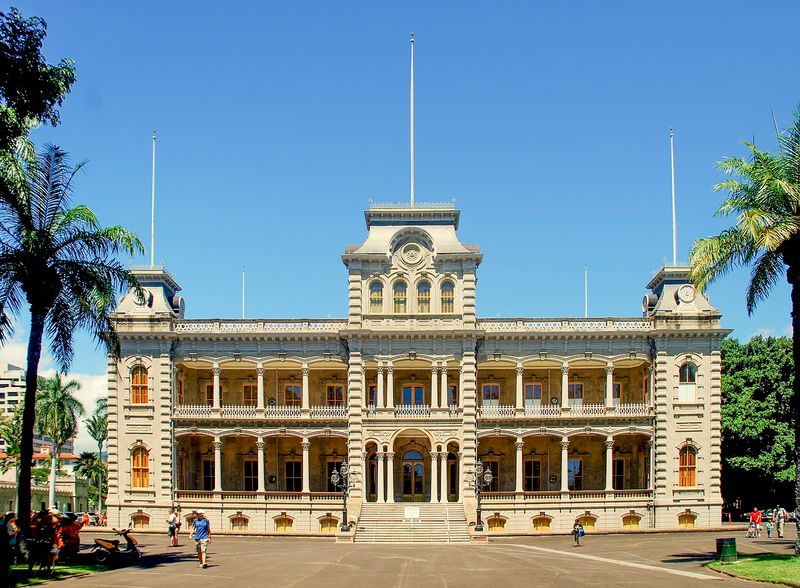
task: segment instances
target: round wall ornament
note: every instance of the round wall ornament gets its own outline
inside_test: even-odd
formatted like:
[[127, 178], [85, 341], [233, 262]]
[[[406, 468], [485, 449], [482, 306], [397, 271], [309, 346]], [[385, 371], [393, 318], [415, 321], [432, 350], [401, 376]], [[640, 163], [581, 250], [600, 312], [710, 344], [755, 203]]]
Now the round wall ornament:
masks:
[[402, 258], [407, 264], [412, 265], [416, 265], [423, 259], [424, 255], [422, 249], [418, 244], [414, 243], [408, 243], [403, 249], [402, 254]]
[[681, 302], [686, 303], [690, 303], [695, 299], [696, 293], [694, 286], [689, 284], [685, 284], [680, 287], [678, 291], [678, 297]]

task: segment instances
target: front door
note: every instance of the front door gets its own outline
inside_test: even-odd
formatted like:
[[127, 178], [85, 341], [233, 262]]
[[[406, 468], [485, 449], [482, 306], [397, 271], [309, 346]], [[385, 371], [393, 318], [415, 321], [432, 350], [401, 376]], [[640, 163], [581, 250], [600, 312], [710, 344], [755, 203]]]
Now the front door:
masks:
[[405, 502], [420, 502], [424, 501], [424, 464], [422, 456], [418, 451], [409, 451], [404, 456], [402, 464], [403, 480], [402, 500]]

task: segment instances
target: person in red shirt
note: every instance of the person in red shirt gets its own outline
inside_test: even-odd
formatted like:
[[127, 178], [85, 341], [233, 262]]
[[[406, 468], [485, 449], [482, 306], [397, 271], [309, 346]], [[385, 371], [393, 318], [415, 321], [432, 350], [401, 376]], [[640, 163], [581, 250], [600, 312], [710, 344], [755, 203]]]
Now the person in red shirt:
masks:
[[760, 536], [762, 519], [762, 513], [755, 506], [750, 515], [750, 523], [751, 527], [754, 527], [756, 537]]

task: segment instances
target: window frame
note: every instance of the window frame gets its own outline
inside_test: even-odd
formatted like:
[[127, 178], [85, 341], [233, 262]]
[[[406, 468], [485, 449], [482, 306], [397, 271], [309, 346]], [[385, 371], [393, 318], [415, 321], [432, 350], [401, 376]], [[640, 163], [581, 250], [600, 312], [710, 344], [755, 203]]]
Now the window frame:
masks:
[[299, 385], [293, 382], [283, 384], [283, 398], [284, 406], [302, 406], [302, 385]]
[[485, 492], [498, 492], [500, 487], [500, 461], [498, 457], [485, 457], [481, 459], [484, 469], [484, 473], [488, 468], [492, 473], [492, 480]]
[[302, 460], [297, 458], [289, 458], [284, 461], [284, 486], [286, 492], [302, 492]]
[[687, 444], [680, 448], [678, 459], [679, 463], [678, 476], [678, 486], [682, 488], [693, 488], [697, 486], [697, 469], [698, 451], [696, 447]]
[[[425, 404], [425, 386], [420, 383], [407, 383], [402, 385], [401, 389], [403, 405], [416, 406]], [[407, 402], [406, 390], [410, 391], [410, 398], [411, 402]]]
[[[568, 458], [568, 491], [583, 491], [584, 467], [582, 458]], [[577, 472], [573, 469], [573, 464], [578, 464]]]
[[[256, 492], [258, 488], [258, 480], [259, 476], [258, 467], [258, 462], [256, 457], [245, 457], [242, 461], [242, 465], [243, 487], [245, 492]], [[248, 468], [252, 468], [251, 472], [248, 472]]]
[[137, 489], [150, 489], [150, 462], [150, 453], [148, 449], [142, 445], [138, 445], [131, 450], [131, 487]]
[[[379, 280], [373, 280], [368, 287], [368, 301], [370, 313], [378, 314], [383, 313], [384, 307], [384, 288], [383, 283]], [[376, 285], [379, 290], [375, 290]]]
[[[440, 284], [440, 294], [441, 314], [455, 314], [455, 283], [451, 280], [446, 280]], [[450, 289], [446, 289], [448, 285]]]
[[[534, 380], [523, 383], [523, 402], [524, 406], [541, 406], [542, 397], [544, 390], [543, 382]], [[539, 398], [537, 399], [535, 395], [535, 389], [538, 385], [539, 391]], [[531, 398], [528, 398], [528, 393], [529, 391], [533, 392]]]
[[[499, 404], [501, 393], [501, 387], [499, 383], [493, 382], [481, 383], [481, 406], [499, 406]], [[487, 389], [491, 392], [492, 387], [496, 393], [496, 397], [492, 397], [491, 393], [487, 396]]]
[[[256, 383], [248, 382], [243, 382], [242, 385], [242, 401], [243, 405], [248, 406], [257, 406], [258, 400], [258, 387]], [[248, 397], [248, 389], [250, 392], [250, 397]]]
[[686, 361], [679, 367], [678, 402], [696, 402], [697, 398], [697, 379], [698, 367], [694, 362]]
[[[543, 464], [541, 458], [526, 458], [523, 463], [523, 492], [538, 492], [542, 491], [543, 471]], [[539, 471], [538, 476], [535, 473], [535, 469], [534, 464], [538, 464]]]
[[[416, 289], [417, 305], [417, 314], [430, 314], [432, 311], [432, 290], [431, 283], [427, 280], [421, 280], [417, 285]], [[423, 293], [422, 288], [426, 286], [428, 291]]]
[[[130, 375], [130, 403], [140, 405], [149, 403], [149, 369], [145, 366], [141, 364], [137, 364], [131, 368]], [[143, 382], [137, 378], [137, 374], [143, 374]]]
[[[345, 398], [344, 385], [340, 384], [326, 384], [326, 406], [345, 406]], [[337, 397], [341, 395], [341, 399]]]
[[403, 280], [397, 280], [392, 287], [392, 306], [393, 314], [408, 314], [408, 284]]

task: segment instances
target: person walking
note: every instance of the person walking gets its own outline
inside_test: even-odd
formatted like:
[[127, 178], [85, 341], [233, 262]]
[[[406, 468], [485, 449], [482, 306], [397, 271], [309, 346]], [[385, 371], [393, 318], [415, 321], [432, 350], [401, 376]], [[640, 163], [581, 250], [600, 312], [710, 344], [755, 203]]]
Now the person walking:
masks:
[[786, 510], [782, 507], [778, 505], [774, 512], [775, 524], [778, 538], [784, 538], [784, 524], [788, 518], [788, 514]]
[[754, 528], [755, 533], [755, 537], [759, 537], [761, 532], [762, 514], [756, 506], [750, 514], [750, 523]]
[[196, 517], [192, 522], [192, 537], [195, 541], [198, 558], [200, 563], [199, 567], [203, 568], [207, 568], [207, 550], [210, 539], [210, 521], [204, 515], [204, 511], [199, 508], [196, 512]]
[[168, 524], [168, 535], [170, 539], [170, 547], [178, 547], [178, 518], [174, 508], [171, 508], [168, 517], [166, 521]]
[[585, 531], [582, 525], [578, 519], [576, 519], [572, 530], [572, 534], [574, 538], [575, 543], [575, 547], [579, 547], [581, 546], [580, 542], [580, 538], [585, 535]]

